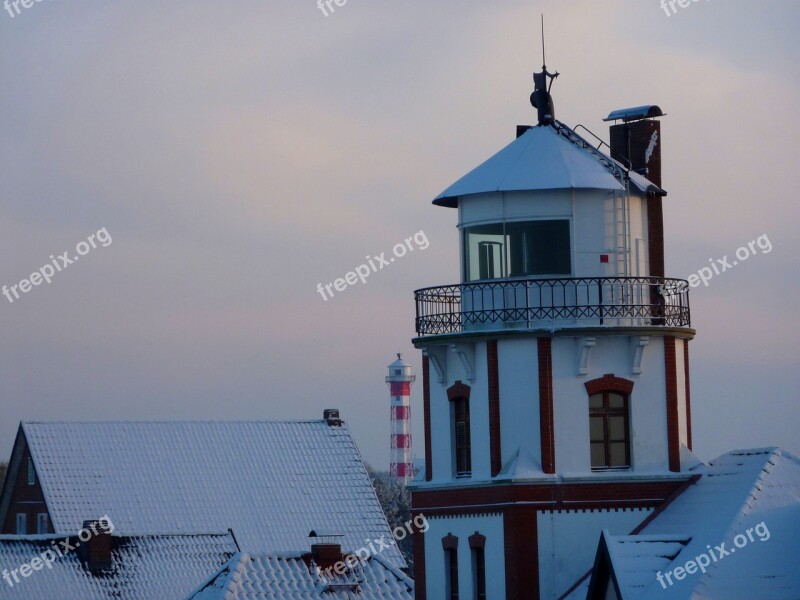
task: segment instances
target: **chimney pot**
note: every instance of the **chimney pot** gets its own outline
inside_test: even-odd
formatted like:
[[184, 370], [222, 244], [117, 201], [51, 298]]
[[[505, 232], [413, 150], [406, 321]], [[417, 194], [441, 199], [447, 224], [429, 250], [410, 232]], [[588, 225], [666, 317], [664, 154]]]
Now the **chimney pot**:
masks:
[[326, 420], [328, 425], [332, 427], [336, 427], [341, 426], [342, 422], [340, 415], [340, 411], [337, 409], [325, 409], [323, 415], [323, 419]]

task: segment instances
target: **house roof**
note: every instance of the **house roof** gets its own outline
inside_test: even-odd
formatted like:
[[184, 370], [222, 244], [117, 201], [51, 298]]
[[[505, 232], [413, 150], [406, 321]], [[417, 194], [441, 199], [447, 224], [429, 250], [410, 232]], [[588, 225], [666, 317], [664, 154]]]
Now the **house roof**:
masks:
[[606, 530], [603, 535], [609, 558], [614, 567], [615, 578], [623, 598], [632, 598], [641, 597], [642, 592], [651, 586], [658, 572], [667, 570], [668, 566], [685, 547], [691, 539], [686, 536], [664, 534], [653, 535], [611, 536]]
[[[360, 547], [364, 540], [392, 536], [359, 452], [346, 425], [333, 426], [321, 420], [292, 422], [25, 422], [20, 425], [38, 473], [54, 530], [64, 535], [76, 532], [85, 520], [108, 514], [120, 535], [222, 531], [232, 528], [244, 552], [281, 552], [306, 551], [309, 545], [308, 534], [312, 529], [342, 532], [342, 545]], [[394, 565], [406, 566], [397, 547], [385, 550], [384, 557]]]
[[[209, 580], [188, 596], [186, 600], [257, 600], [290, 598], [294, 600], [331, 600], [357, 598], [364, 600], [413, 600], [413, 581], [404, 574], [377, 555], [367, 559], [342, 575], [332, 572], [332, 577], [321, 571], [312, 562], [309, 566], [301, 555], [284, 555], [286, 556], [237, 554]], [[352, 593], [358, 589], [357, 597]]]
[[[796, 557], [800, 552], [800, 459], [777, 448], [733, 451], [695, 469], [702, 476], [653, 518], [634, 536], [605, 536], [612, 568], [620, 585], [623, 600], [658, 598], [704, 600], [723, 598], [730, 600], [757, 598], [795, 598], [800, 588], [800, 571], [796, 567]], [[656, 579], [656, 572], [669, 573], [724, 543], [729, 554], [712, 561], [705, 573], [697, 572], [678, 580], [673, 577], [671, 586]], [[569, 598], [585, 597], [587, 586], [581, 585]], [[739, 547], [734, 540], [739, 536], [748, 536], [754, 537]]]
[[[596, 149], [564, 124], [556, 121], [553, 125], [532, 127], [496, 154], [455, 182], [437, 197], [432, 203], [440, 206], [457, 207], [459, 197], [480, 193], [572, 189], [591, 189], [617, 191], [626, 189], [612, 171], [619, 173], [627, 171], [622, 165]], [[639, 174], [631, 171], [628, 176], [633, 187], [644, 192], [665, 193], [660, 188]]]
[[[27, 578], [17, 573], [18, 583], [10, 572], [27, 564], [47, 550], [53, 550], [53, 544], [63, 540], [64, 536], [0, 536], [0, 569], [6, 569], [13, 587], [5, 580], [0, 580], [2, 598], [76, 598], [98, 600], [126, 598], [132, 600], [163, 600], [169, 598], [183, 598], [239, 551], [231, 534], [196, 534], [192, 535], [112, 536], [112, 568], [96, 575], [84, 568], [79, 551], [68, 552], [49, 562], [49, 567], [30, 572]], [[71, 536], [69, 544], [73, 547], [79, 540]]]

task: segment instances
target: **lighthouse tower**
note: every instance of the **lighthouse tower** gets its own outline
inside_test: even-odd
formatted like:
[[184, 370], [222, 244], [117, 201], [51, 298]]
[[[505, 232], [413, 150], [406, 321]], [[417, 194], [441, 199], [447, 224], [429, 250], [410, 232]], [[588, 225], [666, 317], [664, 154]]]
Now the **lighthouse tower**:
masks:
[[411, 366], [402, 359], [402, 355], [398, 353], [397, 360], [388, 366], [389, 374], [385, 381], [389, 384], [391, 397], [390, 416], [391, 435], [390, 444], [390, 478], [394, 481], [406, 484], [413, 478], [412, 445], [412, 437], [410, 431], [410, 391], [411, 383], [415, 381]]
[[425, 471], [412, 485], [413, 512], [425, 515], [430, 528], [414, 536], [416, 600], [464, 598], [559, 599], [591, 568], [601, 531], [627, 535], [691, 479], [691, 431], [688, 345], [695, 333], [690, 324], [688, 286], [681, 280], [665, 279], [662, 212], [660, 110], [656, 105], [611, 112], [610, 148], [598, 150], [598, 141], [557, 121], [549, 87], [555, 77], [545, 69], [534, 75], [535, 90], [531, 100], [538, 112], [536, 126], [517, 126], [517, 139], [441, 193], [432, 203], [457, 210], [461, 282], [418, 290], [415, 346], [422, 351]]

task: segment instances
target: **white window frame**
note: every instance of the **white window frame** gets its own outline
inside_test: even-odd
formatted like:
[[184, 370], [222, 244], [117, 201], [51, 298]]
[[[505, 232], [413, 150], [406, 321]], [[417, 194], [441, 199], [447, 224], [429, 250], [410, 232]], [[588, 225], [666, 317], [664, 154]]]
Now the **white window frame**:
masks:
[[36, 481], [36, 476], [35, 469], [32, 458], [28, 456], [27, 463], [27, 485], [31, 486], [35, 485]]
[[37, 534], [47, 534], [49, 531], [49, 518], [48, 513], [37, 513]]

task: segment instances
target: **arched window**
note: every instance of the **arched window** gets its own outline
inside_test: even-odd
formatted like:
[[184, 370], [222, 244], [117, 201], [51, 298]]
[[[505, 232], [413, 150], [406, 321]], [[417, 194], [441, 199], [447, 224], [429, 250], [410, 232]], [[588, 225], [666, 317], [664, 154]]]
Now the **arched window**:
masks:
[[631, 468], [630, 397], [634, 382], [611, 375], [607, 375], [602, 378], [587, 382], [586, 387], [589, 398], [589, 414], [591, 467], [593, 471], [621, 469]]

